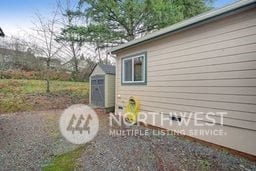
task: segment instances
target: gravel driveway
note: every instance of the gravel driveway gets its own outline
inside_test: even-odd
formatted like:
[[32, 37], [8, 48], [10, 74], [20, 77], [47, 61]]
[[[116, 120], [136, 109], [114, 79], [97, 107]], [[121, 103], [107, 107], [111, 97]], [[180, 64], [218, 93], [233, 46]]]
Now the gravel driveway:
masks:
[[[94, 140], [88, 144], [85, 151], [82, 155], [76, 162], [79, 170], [130, 170], [134, 171], [159, 170], [239, 170], [256, 170], [256, 163], [207, 147], [200, 144], [182, 139], [171, 135], [165, 136], [157, 136], [153, 134], [153, 130], [149, 130], [149, 136], [130, 136], [126, 135], [120, 136], [109, 136], [108, 118], [106, 114], [99, 114], [100, 122], [100, 130]], [[69, 143], [60, 135], [58, 127], [58, 120], [62, 110], [51, 110], [53, 111], [33, 112], [28, 112], [0, 115], [0, 170], [38, 170], [50, 160], [55, 155], [69, 151], [78, 147]], [[147, 131], [144, 127], [133, 126], [132, 129]], [[110, 129], [126, 130], [128, 128], [121, 128], [117, 126]]]
[[76, 147], [63, 139], [59, 132], [58, 125], [58, 119], [62, 110], [51, 110], [53, 111], [31, 112], [26, 112], [0, 115], [0, 170], [39, 170], [44, 163], [53, 156], [67, 151]]
[[126, 130], [129, 128], [120, 128], [119, 126], [109, 127], [109, 121], [107, 116], [100, 114], [100, 130], [97, 136], [87, 148], [87, 149], [77, 162], [80, 170], [86, 170], [95, 171], [99, 170], [128, 171], [140, 171], [167, 170], [165, 171], [176, 170], [186, 171], [201, 170], [203, 171], [208, 170], [232, 170], [236, 171], [241, 170], [256, 170], [256, 163], [229, 154], [229, 153], [204, 146], [198, 143], [187, 140], [170, 135], [156, 135], [158, 130], [147, 129], [141, 126], [133, 126], [132, 129], [141, 131], [143, 135], [147, 130], [148, 132], [147, 136], [134, 136], [128, 135], [118, 136], [110, 136], [110, 130]]

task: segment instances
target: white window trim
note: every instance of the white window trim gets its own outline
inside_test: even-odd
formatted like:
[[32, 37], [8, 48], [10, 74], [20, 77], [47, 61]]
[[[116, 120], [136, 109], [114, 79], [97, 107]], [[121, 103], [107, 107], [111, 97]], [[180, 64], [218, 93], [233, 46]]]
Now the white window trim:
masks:
[[[123, 58], [122, 61], [122, 83], [127, 84], [132, 83], [130, 84], [135, 83], [145, 83], [146, 71], [146, 64], [145, 66], [146, 58], [145, 60], [146, 56], [145, 58], [146, 55], [145, 54], [141, 54], [139, 55], [134, 56]], [[139, 57], [143, 57], [143, 61], [142, 65], [143, 69], [142, 76], [143, 80], [141, 81], [134, 81], [134, 59]], [[126, 60], [129, 60], [132, 59], [132, 81], [127, 81], [123, 80], [125, 79], [125, 66], [124, 64]]]

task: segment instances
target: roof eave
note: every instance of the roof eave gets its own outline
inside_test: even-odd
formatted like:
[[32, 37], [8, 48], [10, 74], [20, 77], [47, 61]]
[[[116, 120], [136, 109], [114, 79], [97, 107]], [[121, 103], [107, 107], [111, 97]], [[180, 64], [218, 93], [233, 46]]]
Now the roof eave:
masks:
[[113, 48], [109, 51], [113, 54], [115, 54], [119, 51], [133, 46], [147, 42], [151, 40], [159, 38], [163, 36], [186, 28], [187, 29], [197, 24], [202, 23], [211, 19], [223, 16], [227, 16], [225, 14], [231, 13], [236, 11], [237, 12], [245, 8], [256, 4], [256, 0], [243, 0], [245, 1], [240, 1], [235, 3], [216, 10], [212, 10], [189, 19], [178, 23], [147, 35], [141, 38], [133, 40], [129, 42], [119, 46]]

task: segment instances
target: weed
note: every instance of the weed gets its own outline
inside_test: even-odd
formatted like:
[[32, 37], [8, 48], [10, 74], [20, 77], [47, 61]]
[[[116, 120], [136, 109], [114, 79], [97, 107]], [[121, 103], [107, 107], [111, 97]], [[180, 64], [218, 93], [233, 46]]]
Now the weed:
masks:
[[210, 170], [210, 163], [206, 160], [198, 160], [199, 164], [198, 167], [199, 165], [200, 170], [206, 171]]
[[76, 161], [86, 149], [87, 145], [83, 145], [72, 151], [70, 151], [66, 153], [56, 156], [45, 166], [43, 166], [42, 170], [45, 171], [65, 171], [73, 171], [77, 167], [75, 161], [76, 163]]

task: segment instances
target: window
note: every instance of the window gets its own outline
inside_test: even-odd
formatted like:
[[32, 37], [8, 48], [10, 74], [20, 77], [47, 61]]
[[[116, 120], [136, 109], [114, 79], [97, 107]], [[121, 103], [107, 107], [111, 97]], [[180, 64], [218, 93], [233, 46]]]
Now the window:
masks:
[[91, 80], [91, 84], [94, 85], [96, 85], [97, 81], [96, 83], [96, 80]]
[[103, 79], [99, 79], [101, 80], [98, 80], [98, 84], [104, 84], [104, 80]]
[[123, 59], [122, 60], [122, 83], [125, 84], [146, 84], [146, 54], [144, 53], [142, 54], [136, 55], [131, 57], [127, 57]]

